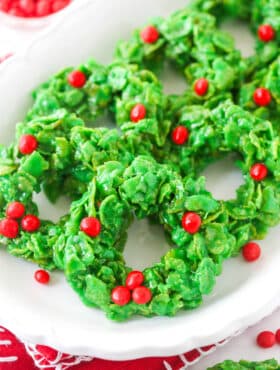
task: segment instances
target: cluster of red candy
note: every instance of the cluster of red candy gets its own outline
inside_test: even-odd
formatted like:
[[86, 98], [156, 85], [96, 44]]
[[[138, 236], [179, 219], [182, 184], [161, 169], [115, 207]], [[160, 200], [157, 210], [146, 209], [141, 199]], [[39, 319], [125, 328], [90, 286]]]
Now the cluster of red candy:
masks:
[[41, 17], [46, 16], [59, 11], [65, 7], [70, 4], [71, 0], [0, 0], [0, 10], [1, 10], [11, 15], [19, 17], [26, 17], [24, 18], [33, 17]]
[[135, 304], [146, 304], [151, 300], [152, 296], [151, 290], [147, 287], [143, 285], [144, 281], [144, 274], [140, 271], [134, 270], [129, 273], [126, 279], [125, 286], [118, 286], [113, 289], [111, 293], [111, 298], [114, 303], [120, 306], [123, 306], [127, 304], [132, 300]]

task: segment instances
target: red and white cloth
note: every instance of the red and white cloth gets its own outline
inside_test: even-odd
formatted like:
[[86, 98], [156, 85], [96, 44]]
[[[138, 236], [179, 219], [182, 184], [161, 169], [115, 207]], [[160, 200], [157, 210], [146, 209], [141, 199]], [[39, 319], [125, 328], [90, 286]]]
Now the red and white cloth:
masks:
[[41, 345], [32, 345], [24, 344], [14, 335], [4, 327], [0, 327], [0, 370], [36, 370], [40, 369], [49, 370], [122, 370], [185, 370], [191, 365], [195, 363], [208, 354], [213, 352], [218, 347], [223, 345], [228, 341], [223, 341], [215, 345], [211, 345], [192, 350], [182, 355], [162, 358], [149, 358], [127, 361], [110, 361], [84, 356], [73, 356], [68, 354], [64, 354], [49, 347]]

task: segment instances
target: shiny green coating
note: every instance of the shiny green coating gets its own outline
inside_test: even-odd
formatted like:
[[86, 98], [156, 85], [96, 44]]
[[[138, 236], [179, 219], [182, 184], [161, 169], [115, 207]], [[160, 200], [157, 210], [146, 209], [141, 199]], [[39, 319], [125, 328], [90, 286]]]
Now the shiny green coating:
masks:
[[264, 361], [260, 362], [247, 361], [243, 360], [239, 361], [241, 362], [236, 362], [229, 360], [227, 360], [210, 368], [207, 369], [210, 370], [279, 370], [280, 366], [276, 360], [272, 359]]

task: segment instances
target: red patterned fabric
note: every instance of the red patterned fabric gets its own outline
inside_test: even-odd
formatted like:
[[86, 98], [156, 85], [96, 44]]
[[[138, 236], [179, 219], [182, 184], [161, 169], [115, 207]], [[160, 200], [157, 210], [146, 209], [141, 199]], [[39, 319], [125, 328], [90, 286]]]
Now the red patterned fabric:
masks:
[[193, 350], [182, 355], [163, 358], [149, 358], [127, 361], [110, 361], [84, 356], [73, 356], [68, 354], [64, 354], [52, 348], [41, 345], [30, 345], [24, 344], [16, 338], [13, 334], [3, 327], [0, 327], [0, 370], [82, 370], [164, 370], [183, 370], [187, 369], [188, 365], [195, 363], [202, 357], [216, 349], [220, 344], [208, 346]]
[[34, 365], [34, 361], [31, 358], [26, 351], [25, 347], [13, 334], [1, 327], [0, 328], [0, 370], [35, 370], [39, 369]]

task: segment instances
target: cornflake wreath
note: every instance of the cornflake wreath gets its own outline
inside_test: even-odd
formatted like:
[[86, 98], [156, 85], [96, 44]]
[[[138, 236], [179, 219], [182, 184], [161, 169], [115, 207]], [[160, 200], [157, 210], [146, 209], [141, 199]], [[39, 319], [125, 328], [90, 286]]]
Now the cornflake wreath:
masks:
[[[0, 184], [2, 219], [0, 223], [1, 240], [11, 254], [33, 261], [47, 269], [59, 268], [63, 270], [69, 283], [87, 305], [101, 308], [111, 320], [122, 321], [135, 314], [146, 316], [159, 315], [174, 315], [178, 310], [196, 308], [202, 301], [202, 296], [211, 292], [224, 260], [237, 254], [242, 246], [252, 239], [263, 238], [268, 228], [279, 222], [279, 139], [274, 124], [244, 110], [233, 102], [245, 78], [249, 79], [252, 73], [252, 63], [243, 59], [235, 48], [231, 36], [217, 29], [214, 16], [187, 8], [172, 15], [165, 20], [157, 17], [151, 25], [135, 33], [130, 42], [119, 42], [116, 52], [116, 60], [108, 66], [103, 66], [91, 60], [75, 69], [65, 69], [38, 88], [34, 93], [35, 102], [23, 123], [17, 125], [16, 140], [10, 147], [1, 149]], [[135, 216], [139, 218], [151, 217], [163, 226], [173, 246], [159, 262], [143, 271], [133, 271], [126, 265], [122, 254], [129, 226]], [[244, 176], [245, 183], [238, 189], [236, 199], [228, 201], [216, 200], [205, 188], [205, 179], [197, 176], [210, 162], [230, 152], [236, 152], [240, 158], [238, 164]], [[159, 69], [167, 59], [184, 72], [190, 86], [182, 96], [165, 96], [161, 84], [153, 73], [142, 68]], [[64, 193], [73, 199], [69, 212], [56, 223], [39, 219], [37, 206], [32, 199], [33, 193], [43, 189], [52, 202]], [[86, 127], [84, 121], [91, 123], [105, 112], [113, 114], [120, 131], [116, 129]]]
[[279, 364], [275, 359], [272, 359], [264, 361], [256, 362], [242, 360], [239, 362], [235, 362], [231, 360], [227, 360], [210, 368], [207, 369], [210, 370], [278, 370], [280, 365]]

